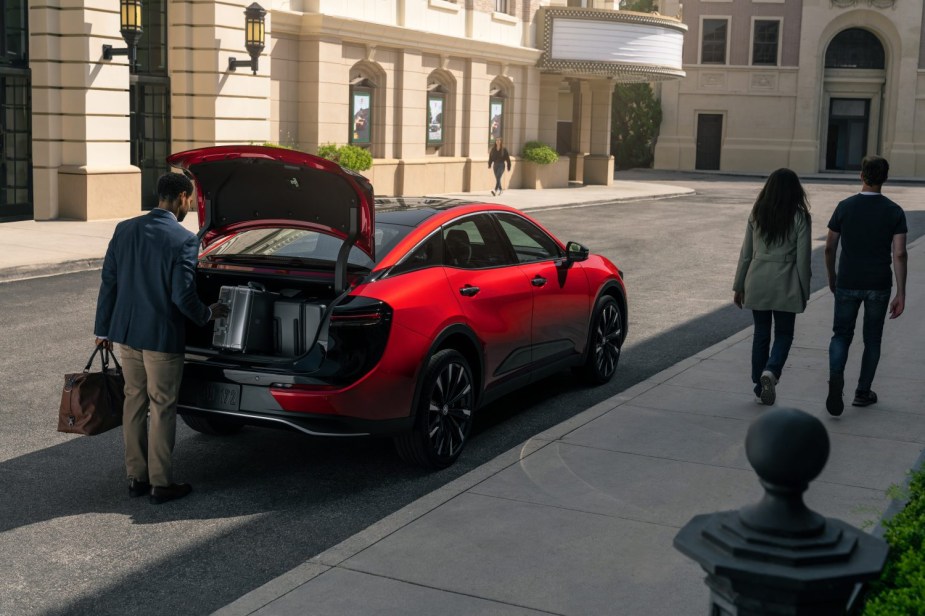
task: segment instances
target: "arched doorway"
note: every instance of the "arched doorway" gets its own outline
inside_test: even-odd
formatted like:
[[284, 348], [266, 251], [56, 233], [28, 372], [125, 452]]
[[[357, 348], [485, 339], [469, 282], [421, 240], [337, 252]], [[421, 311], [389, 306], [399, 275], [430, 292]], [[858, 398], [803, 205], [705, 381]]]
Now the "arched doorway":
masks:
[[822, 168], [826, 170], [839, 171], [859, 170], [863, 156], [879, 150], [881, 96], [885, 80], [885, 54], [883, 45], [874, 33], [861, 28], [850, 28], [841, 32], [833, 38], [826, 51], [825, 58], [825, 110], [826, 116]]

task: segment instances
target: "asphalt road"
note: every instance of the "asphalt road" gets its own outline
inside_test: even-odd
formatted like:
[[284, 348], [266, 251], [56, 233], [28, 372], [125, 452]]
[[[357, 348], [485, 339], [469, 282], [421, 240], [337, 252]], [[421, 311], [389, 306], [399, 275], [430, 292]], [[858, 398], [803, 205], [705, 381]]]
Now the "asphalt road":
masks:
[[[80, 370], [90, 351], [98, 272], [91, 272], [0, 284], [0, 313], [3, 327], [0, 360], [0, 545], [0, 614], [203, 614], [217, 609], [445, 483], [529, 438], [749, 325], [750, 313], [733, 308], [730, 288], [747, 215], [760, 184], [752, 179], [639, 172], [622, 174], [620, 179], [675, 182], [698, 189], [693, 197], [533, 212], [540, 221], [565, 240], [577, 240], [612, 259], [626, 274], [630, 306], [629, 335], [617, 377], [605, 387], [587, 388], [565, 373], [495, 403], [482, 412], [468, 448], [455, 467], [430, 475], [399, 462], [387, 440], [318, 441], [285, 432], [250, 428], [231, 438], [206, 437], [181, 426], [174, 457], [179, 478], [195, 486], [192, 497], [159, 507], [126, 496], [120, 430], [92, 438], [63, 435], [54, 431], [63, 373]], [[814, 214], [814, 290], [824, 284], [821, 249], [826, 223], [836, 202], [856, 190], [858, 183], [807, 183]], [[895, 185], [886, 192], [906, 207], [912, 240], [925, 231], [925, 186]], [[748, 367], [742, 366], [743, 389], [749, 389]]]

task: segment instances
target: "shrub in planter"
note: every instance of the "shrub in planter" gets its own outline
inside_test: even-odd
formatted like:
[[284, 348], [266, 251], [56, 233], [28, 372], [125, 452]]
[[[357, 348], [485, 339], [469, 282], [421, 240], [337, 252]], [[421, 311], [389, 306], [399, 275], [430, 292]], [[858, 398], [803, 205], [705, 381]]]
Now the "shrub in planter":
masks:
[[907, 496], [908, 501], [903, 510], [884, 524], [886, 531], [884, 537], [890, 546], [890, 555], [879, 580], [870, 584], [863, 610], [863, 616], [887, 616], [925, 613], [925, 471], [917, 470], [912, 476]]
[[337, 146], [332, 143], [327, 143], [319, 146], [318, 151], [318, 156], [335, 162], [345, 168], [356, 171], [364, 171], [371, 168], [373, 160], [371, 154], [367, 149], [352, 145]]
[[549, 146], [539, 141], [528, 141], [524, 146], [522, 154], [522, 158], [527, 161], [543, 165], [553, 163], [558, 161], [559, 157], [558, 153]]

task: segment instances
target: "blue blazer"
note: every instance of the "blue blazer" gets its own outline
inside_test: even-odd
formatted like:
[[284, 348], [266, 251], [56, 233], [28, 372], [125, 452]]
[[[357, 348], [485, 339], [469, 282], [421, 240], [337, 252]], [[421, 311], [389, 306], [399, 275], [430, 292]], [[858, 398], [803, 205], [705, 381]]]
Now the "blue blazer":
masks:
[[212, 311], [198, 298], [195, 275], [199, 244], [196, 236], [180, 224], [170, 211], [155, 209], [148, 213], [119, 223], [109, 244], [102, 268], [102, 281], [98, 298], [94, 334], [138, 349], [182, 354], [185, 347], [185, 317], [201, 326], [208, 322]]

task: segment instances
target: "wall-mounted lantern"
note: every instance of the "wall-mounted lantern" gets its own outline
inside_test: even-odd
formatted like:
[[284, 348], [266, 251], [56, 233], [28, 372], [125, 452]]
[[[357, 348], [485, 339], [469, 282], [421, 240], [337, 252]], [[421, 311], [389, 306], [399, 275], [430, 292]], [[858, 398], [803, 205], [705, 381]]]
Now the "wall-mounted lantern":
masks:
[[235, 71], [239, 67], [251, 68], [253, 74], [257, 75], [259, 57], [265, 46], [265, 20], [266, 10], [255, 2], [245, 9], [245, 47], [252, 60], [247, 61], [239, 60], [233, 57], [229, 58], [229, 71]]
[[115, 48], [111, 45], [106, 44], [102, 46], [104, 60], [112, 60], [113, 56], [122, 55], [128, 56], [129, 71], [134, 71], [137, 58], [137, 45], [143, 33], [142, 22], [142, 0], [120, 0], [120, 31], [127, 48]]

